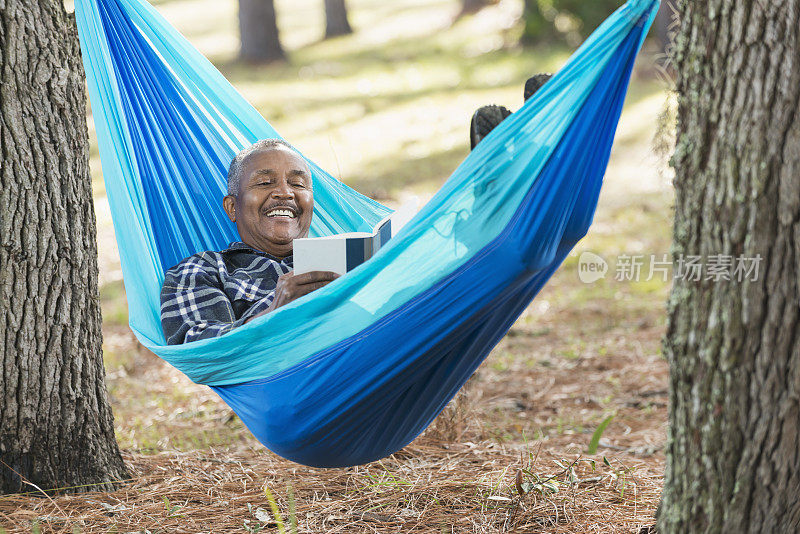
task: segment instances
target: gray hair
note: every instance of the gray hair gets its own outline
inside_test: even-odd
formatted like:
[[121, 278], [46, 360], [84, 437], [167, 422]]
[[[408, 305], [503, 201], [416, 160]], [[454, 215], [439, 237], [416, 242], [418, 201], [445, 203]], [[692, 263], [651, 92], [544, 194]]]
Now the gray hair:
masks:
[[233, 159], [230, 165], [227, 177], [227, 189], [228, 195], [234, 196], [238, 194], [241, 180], [241, 174], [244, 161], [247, 157], [256, 152], [270, 150], [284, 147], [296, 153], [296, 151], [290, 144], [278, 137], [260, 140], [239, 152]]

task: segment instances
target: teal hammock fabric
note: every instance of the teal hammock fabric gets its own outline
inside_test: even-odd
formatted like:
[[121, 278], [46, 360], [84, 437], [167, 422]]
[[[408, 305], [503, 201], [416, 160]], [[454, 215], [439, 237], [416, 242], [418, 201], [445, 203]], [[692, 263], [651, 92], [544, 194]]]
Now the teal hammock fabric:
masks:
[[[221, 208], [228, 165], [238, 151], [259, 139], [280, 136], [207, 60], [144, 0], [76, 0], [76, 14], [107, 192], [121, 258], [132, 329], [141, 343], [198, 383], [210, 385], [230, 405], [259, 440], [279, 455], [307, 465], [330, 467], [357, 465], [389, 455], [409, 443], [433, 420], [503, 336], [588, 228], [592, 219], [634, 61], [658, 7], [658, 0], [630, 0], [603, 23], [541, 90], [495, 130], [465, 159], [430, 202], [373, 259], [322, 289], [219, 337], [178, 346], [166, 346], [159, 321], [159, 293], [165, 270], [197, 251], [223, 248], [239, 236]], [[314, 181], [315, 208], [311, 235], [367, 230], [391, 211], [354, 191], [309, 161]]]

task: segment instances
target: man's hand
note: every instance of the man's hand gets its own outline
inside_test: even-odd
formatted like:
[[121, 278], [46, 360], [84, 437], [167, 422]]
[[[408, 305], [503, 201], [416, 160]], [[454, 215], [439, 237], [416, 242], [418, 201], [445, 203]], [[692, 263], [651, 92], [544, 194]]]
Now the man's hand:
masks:
[[325, 286], [341, 276], [337, 273], [326, 271], [314, 271], [296, 275], [292, 272], [281, 275], [278, 279], [274, 294], [274, 298], [269, 308], [265, 311], [252, 317], [248, 318], [245, 322], [270, 312], [284, 305]]
[[272, 311], [301, 297], [325, 286], [340, 276], [339, 274], [328, 271], [314, 271], [296, 275], [292, 271], [279, 277], [275, 290], [274, 299], [268, 311]]

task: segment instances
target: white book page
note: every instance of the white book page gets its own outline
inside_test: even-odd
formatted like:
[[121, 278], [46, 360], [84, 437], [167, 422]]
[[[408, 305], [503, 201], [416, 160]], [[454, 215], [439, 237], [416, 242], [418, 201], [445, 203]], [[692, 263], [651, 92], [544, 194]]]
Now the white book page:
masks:
[[313, 271], [330, 271], [345, 275], [347, 266], [346, 245], [347, 238], [372, 238], [373, 251], [377, 251], [379, 243], [378, 232], [387, 220], [391, 220], [391, 236], [395, 235], [400, 228], [418, 212], [419, 201], [417, 197], [412, 197], [411, 201], [406, 203], [398, 210], [382, 219], [373, 229], [371, 233], [363, 232], [353, 232], [313, 238], [304, 238], [293, 240], [293, 258], [295, 275]]
[[331, 239], [304, 238], [293, 240], [293, 256], [294, 274], [300, 274], [313, 271], [331, 271], [342, 275], [346, 274], [346, 251], [345, 238]]

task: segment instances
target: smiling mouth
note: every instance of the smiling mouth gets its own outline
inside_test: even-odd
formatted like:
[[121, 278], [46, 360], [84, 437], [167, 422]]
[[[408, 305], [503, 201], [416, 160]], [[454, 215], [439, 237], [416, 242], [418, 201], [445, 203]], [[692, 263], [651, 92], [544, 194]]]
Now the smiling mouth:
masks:
[[295, 219], [297, 216], [296, 212], [292, 209], [287, 207], [276, 207], [271, 209], [266, 212], [266, 216], [270, 218], [280, 218]]

